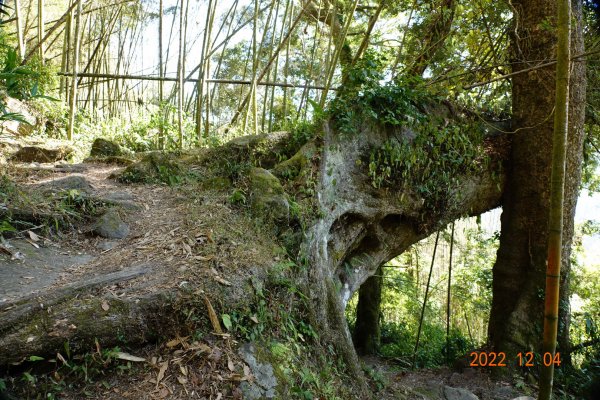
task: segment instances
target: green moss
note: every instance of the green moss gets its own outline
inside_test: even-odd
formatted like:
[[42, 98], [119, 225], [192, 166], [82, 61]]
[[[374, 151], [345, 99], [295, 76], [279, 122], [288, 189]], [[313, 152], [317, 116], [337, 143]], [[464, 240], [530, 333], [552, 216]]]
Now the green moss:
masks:
[[279, 180], [272, 174], [268, 171], [262, 168], [252, 168], [249, 175], [251, 188], [254, 193], [261, 196], [266, 195], [284, 195], [284, 190]]
[[311, 161], [314, 156], [318, 154], [318, 150], [317, 145], [313, 142], [309, 142], [302, 147], [297, 153], [287, 160], [280, 163], [272, 169], [272, 173], [278, 177], [284, 179], [296, 179], [306, 167], [311, 165]]
[[119, 181], [127, 183], [165, 183], [171, 185], [179, 184], [191, 176], [189, 168], [176, 159], [180, 154], [173, 154], [157, 152], [153, 152], [148, 154], [138, 162], [127, 167], [118, 178]]

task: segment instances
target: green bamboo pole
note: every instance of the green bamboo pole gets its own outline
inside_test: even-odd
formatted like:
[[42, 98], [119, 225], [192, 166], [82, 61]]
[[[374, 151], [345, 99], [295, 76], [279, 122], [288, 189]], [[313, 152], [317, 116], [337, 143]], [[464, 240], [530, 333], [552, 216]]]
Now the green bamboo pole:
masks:
[[81, 42], [80, 32], [81, 26], [81, 22], [82, 0], [78, 0], [77, 3], [77, 12], [75, 28], [73, 68], [73, 72], [71, 86], [70, 107], [69, 122], [67, 132], [67, 139], [72, 141], [74, 129], [75, 117], [77, 110], [77, 75]]
[[548, 249], [544, 319], [544, 332], [542, 348], [542, 356], [545, 361], [547, 352], [552, 355], [551, 363], [543, 362], [541, 368], [539, 400], [549, 400], [552, 392], [554, 369], [554, 359], [556, 351], [559, 304], [560, 275], [562, 246], [563, 212], [566, 154], [566, 147], [568, 131], [570, 36], [570, 0], [559, 0], [557, 4], [558, 24], [558, 40], [556, 78], [556, 85], [552, 161]]
[[[158, 65], [159, 79], [159, 111], [161, 114], [160, 118], [163, 119], [166, 117], [162, 115], [164, 91], [164, 81], [161, 79], [164, 77], [163, 68], [163, 41], [164, 7], [164, 0], [159, 0], [159, 55]], [[164, 150], [164, 123], [160, 123], [159, 128], [158, 147], [160, 150]]]
[[453, 221], [451, 231], [450, 247], [449, 264], [448, 281], [447, 290], [446, 325], [446, 361], [448, 365], [450, 362], [450, 351], [449, 353], [450, 345], [450, 327], [451, 305], [451, 290], [452, 268], [452, 261], [454, 241], [455, 224]]
[[413, 352], [412, 369], [414, 369], [416, 364], [417, 353], [419, 344], [422, 327], [427, 301], [430, 285], [431, 278], [435, 260], [439, 237], [439, 231], [438, 229], [436, 236], [435, 242], [430, 269], [427, 282], [420, 318], [415, 346]]

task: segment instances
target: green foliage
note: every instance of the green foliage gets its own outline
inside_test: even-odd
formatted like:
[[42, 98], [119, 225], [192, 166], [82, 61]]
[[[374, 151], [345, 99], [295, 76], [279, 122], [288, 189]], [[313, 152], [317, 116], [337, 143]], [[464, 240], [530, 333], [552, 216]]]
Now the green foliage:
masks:
[[[74, 354], [68, 342], [64, 342], [64, 350], [58, 353], [55, 358], [47, 359], [34, 355], [28, 357], [27, 369], [18, 376], [14, 377], [10, 383], [2, 381], [4, 388], [0, 385], [0, 390], [8, 387], [23, 398], [36, 399], [58, 399], [66, 389], [74, 389], [82, 393], [86, 393], [86, 386], [94, 384], [113, 372], [123, 373], [133, 368], [130, 362], [124, 363], [118, 359], [119, 347], [103, 349], [96, 340], [95, 350], [87, 353]], [[110, 388], [108, 382], [103, 382], [105, 387]]]
[[[458, 224], [455, 236], [452, 278], [451, 327], [448, 347], [446, 340], [446, 305], [447, 265], [442, 257], [448, 252], [450, 238], [446, 233], [442, 234], [438, 249], [422, 327], [419, 348], [416, 355], [416, 366], [421, 367], [437, 367], [462, 357], [467, 351], [484, 343], [487, 337], [487, 324], [491, 303], [491, 282], [494, 257], [498, 247], [498, 235], [478, 228], [472, 219], [468, 222]], [[385, 357], [393, 358], [403, 368], [411, 368], [425, 289], [434, 243], [430, 238], [416, 245], [389, 263], [384, 269], [381, 310], [381, 345], [378, 352]], [[355, 296], [347, 309], [347, 315], [350, 325], [354, 325], [357, 296]]]
[[452, 187], [456, 187], [460, 175], [475, 174], [483, 169], [488, 160], [485, 155], [481, 130], [467, 123], [441, 127], [434, 126], [422, 123], [417, 128], [417, 132], [414, 138], [403, 137], [399, 140], [392, 139], [379, 148], [372, 151], [369, 160], [369, 173], [374, 187], [379, 188], [385, 186], [399, 186], [409, 190], [414, 188], [418, 195], [426, 199], [428, 207], [440, 209], [445, 205], [444, 200]]
[[246, 204], [247, 200], [247, 199], [246, 195], [244, 191], [240, 189], [234, 189], [234, 190], [229, 198], [230, 203], [235, 204]]
[[418, 195], [426, 199], [429, 207], [440, 209], [445, 205], [444, 200], [450, 188], [455, 187], [459, 175], [477, 173], [486, 165], [487, 160], [483, 146], [483, 130], [465, 116], [462, 123], [448, 123], [444, 115], [436, 115], [428, 110], [428, 105], [440, 102], [441, 98], [426, 91], [419, 78], [401, 79], [383, 84], [382, 60], [372, 54], [368, 54], [348, 72], [348, 81], [343, 90], [332, 103], [330, 111], [337, 131], [341, 134], [355, 134], [368, 124], [389, 126], [402, 133], [390, 139], [380, 147], [372, 150], [368, 164], [368, 173], [374, 187], [399, 186], [409, 189], [414, 188]]
[[32, 98], [48, 98], [43, 95], [56, 85], [56, 76], [55, 71], [52, 67], [42, 63], [38, 57], [33, 57], [26, 65], [21, 65], [21, 61], [14, 46], [8, 43], [8, 35], [0, 30], [0, 82], [8, 95], [17, 99], [26, 100]]
[[365, 123], [377, 121], [383, 125], [404, 126], [411, 123], [416, 119], [422, 120], [424, 116], [417, 107], [435, 99], [424, 90], [419, 78], [406, 78], [392, 82], [382, 83], [385, 77], [382, 71], [383, 60], [374, 53], [368, 52], [354, 67], [348, 70], [348, 80], [339, 94], [331, 103], [329, 111], [336, 128], [342, 134], [356, 134]]
[[8, 220], [4, 219], [3, 219], [1, 220], [0, 221], [0, 235], [1, 237], [3, 233], [8, 232], [17, 232], [16, 228], [12, 226]]
[[145, 156], [140, 162], [133, 164], [126, 168], [118, 178], [121, 182], [130, 183], [163, 183], [172, 186], [192, 181], [196, 178], [195, 174], [187, 168], [184, 164], [179, 162], [178, 157], [179, 153], [168, 153], [152, 152]]

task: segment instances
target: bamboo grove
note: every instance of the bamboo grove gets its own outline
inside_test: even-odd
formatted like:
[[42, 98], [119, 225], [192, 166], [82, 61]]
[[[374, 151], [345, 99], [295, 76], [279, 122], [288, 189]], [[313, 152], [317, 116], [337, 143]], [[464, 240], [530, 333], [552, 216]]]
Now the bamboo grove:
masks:
[[[70, 106], [67, 136], [72, 139], [76, 113], [83, 110], [93, 116], [114, 117], [143, 112], [160, 113], [177, 131], [170, 146], [187, 147], [215, 135], [222, 139], [231, 129], [248, 133], [273, 131], [301, 118], [310, 117], [322, 110], [349, 72], [358, 66], [365, 70], [364, 60], [376, 53], [386, 69], [388, 78], [427, 72], [435, 78], [430, 82], [440, 91], [462, 92], [456, 79], [466, 75], [470, 81], [485, 81], [504, 72], [503, 50], [507, 45], [506, 22], [509, 16], [502, 7], [493, 7], [488, 0], [480, 0], [474, 8], [461, 6], [452, 1], [427, 4], [407, 1], [370, 2], [317, 0], [287, 1], [234, 0], [230, 2], [182, 0], [142, 2], [138, 0], [84, 1], [16, 0], [5, 8], [9, 17], [3, 21], [5, 36], [15, 42], [23, 65], [37, 60], [51, 66], [61, 77], [56, 94]], [[465, 97], [468, 101], [488, 97], [505, 86], [505, 81], [473, 91]], [[458, 40], [440, 51], [439, 46], [450, 33], [464, 36], [464, 43]], [[162, 126], [158, 141], [161, 148], [166, 144]], [[419, 37], [429, 29], [439, 33]], [[491, 107], [505, 107], [498, 102]]]

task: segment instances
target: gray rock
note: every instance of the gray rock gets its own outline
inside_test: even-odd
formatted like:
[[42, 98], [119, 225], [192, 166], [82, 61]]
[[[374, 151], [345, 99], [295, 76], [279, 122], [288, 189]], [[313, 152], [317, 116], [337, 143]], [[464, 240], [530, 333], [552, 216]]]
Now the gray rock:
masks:
[[254, 382], [249, 382], [245, 381], [240, 384], [244, 399], [252, 400], [265, 399], [272, 399], [276, 397], [276, 388], [278, 383], [275, 377], [273, 368], [271, 364], [258, 361], [256, 357], [256, 349], [252, 343], [247, 343], [242, 345], [239, 351], [240, 355], [248, 365], [254, 377]]
[[85, 165], [81, 164], [59, 164], [55, 165], [55, 167], [58, 171], [68, 173], [80, 173], [84, 172], [87, 168]]
[[90, 157], [101, 157], [118, 156], [122, 156], [123, 152], [121, 148], [118, 144], [108, 140], [101, 138], [96, 138], [93, 143], [90, 153]]
[[519, 396], [521, 397], [517, 397], [511, 400], [536, 400], [535, 398], [528, 396]]
[[502, 386], [504, 387], [499, 387], [493, 390], [492, 394], [494, 398], [494, 399], [503, 400], [507, 400], [512, 399], [520, 394], [519, 392], [508, 386]]
[[8, 132], [18, 136], [26, 136], [32, 133], [38, 125], [38, 119], [33, 114], [28, 106], [23, 102], [11, 97], [7, 97], [2, 100], [5, 104], [5, 109], [7, 113], [15, 113], [20, 114], [20, 117], [27, 122], [25, 123], [15, 120], [1, 121], [0, 126], [4, 132]]
[[122, 220], [116, 209], [110, 209], [102, 215], [96, 223], [93, 230], [94, 233], [102, 237], [110, 239], [123, 239], [128, 235], [130, 230], [128, 225]]
[[23, 146], [11, 158], [12, 161], [25, 162], [52, 163], [61, 160], [67, 159], [72, 152], [73, 154], [73, 149], [67, 146], [62, 146], [53, 148], [40, 146]]
[[112, 250], [114, 248], [119, 244], [117, 241], [112, 240], [108, 240], [106, 241], [102, 241], [97, 244], [96, 247], [101, 250], [106, 251]]
[[77, 190], [84, 193], [89, 193], [94, 190], [90, 183], [83, 176], [73, 175], [62, 178], [54, 180], [37, 185], [37, 189], [38, 188], [44, 191], [58, 192], [60, 191]]
[[110, 204], [121, 207], [121, 208], [133, 211], [138, 211], [142, 209], [142, 207], [134, 201], [134, 196], [127, 192], [112, 192], [96, 199], [105, 203]]
[[444, 398], [447, 400], [479, 400], [477, 396], [465, 389], [461, 388], [455, 388], [447, 386], [444, 386], [443, 393], [444, 391]]

